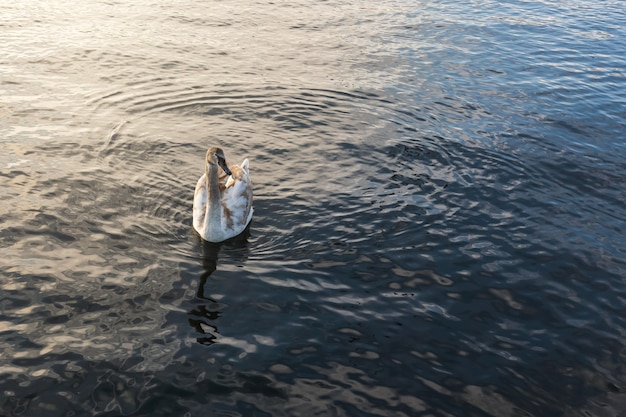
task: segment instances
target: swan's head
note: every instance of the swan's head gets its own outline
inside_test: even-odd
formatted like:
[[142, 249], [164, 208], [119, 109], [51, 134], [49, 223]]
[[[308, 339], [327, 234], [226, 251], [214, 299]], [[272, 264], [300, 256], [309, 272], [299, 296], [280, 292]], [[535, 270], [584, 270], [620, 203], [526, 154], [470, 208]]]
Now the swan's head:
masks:
[[207, 152], [206, 157], [206, 161], [207, 167], [210, 165], [219, 165], [224, 171], [228, 175], [232, 175], [232, 173], [228, 167], [226, 163], [225, 157], [222, 149], [215, 147], [211, 147]]

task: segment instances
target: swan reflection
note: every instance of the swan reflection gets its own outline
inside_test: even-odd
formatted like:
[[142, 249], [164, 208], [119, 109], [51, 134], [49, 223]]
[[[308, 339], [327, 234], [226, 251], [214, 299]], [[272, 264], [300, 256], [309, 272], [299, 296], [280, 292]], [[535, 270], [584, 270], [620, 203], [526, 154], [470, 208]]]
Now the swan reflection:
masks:
[[210, 283], [209, 278], [217, 269], [218, 259], [221, 251], [225, 261], [240, 265], [245, 262], [248, 256], [247, 240], [250, 234], [250, 225], [239, 235], [226, 241], [219, 243], [213, 243], [202, 239], [196, 235], [197, 242], [201, 249], [202, 271], [198, 285], [196, 296], [197, 306], [188, 312], [188, 320], [190, 325], [199, 333], [203, 334], [203, 337], [198, 337], [197, 341], [202, 344], [214, 344], [220, 336], [217, 323], [227, 305], [209, 296], [206, 289], [207, 283]]

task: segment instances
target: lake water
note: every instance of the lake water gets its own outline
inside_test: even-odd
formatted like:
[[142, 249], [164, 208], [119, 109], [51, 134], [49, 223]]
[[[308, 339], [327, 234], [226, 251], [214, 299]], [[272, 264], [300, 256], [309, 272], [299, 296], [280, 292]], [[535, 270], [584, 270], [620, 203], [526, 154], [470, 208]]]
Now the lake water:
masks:
[[[626, 7], [622, 1], [366, 0], [293, 1], [0, 1], [0, 416], [619, 416], [626, 411], [626, 58]], [[247, 239], [221, 245], [203, 244], [191, 228], [194, 185], [203, 171], [206, 148], [222, 146], [230, 163], [249, 158], [255, 189], [255, 213]]]

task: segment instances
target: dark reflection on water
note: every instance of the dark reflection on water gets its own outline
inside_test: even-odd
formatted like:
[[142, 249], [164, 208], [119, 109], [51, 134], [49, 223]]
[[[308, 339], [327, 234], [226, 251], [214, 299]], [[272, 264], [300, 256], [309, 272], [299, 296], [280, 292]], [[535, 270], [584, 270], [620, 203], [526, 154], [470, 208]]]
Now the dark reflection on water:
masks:
[[[0, 115], [0, 416], [205, 416], [387, 416], [546, 416], [614, 416], [626, 409], [624, 213], [626, 166], [624, 159], [624, 10], [620, 2], [379, 2], [201, 3], [48, 3], [4, 6]], [[255, 217], [242, 238], [218, 245], [203, 243], [191, 228], [191, 200], [207, 146], [220, 145], [235, 163], [249, 156], [255, 191]]]

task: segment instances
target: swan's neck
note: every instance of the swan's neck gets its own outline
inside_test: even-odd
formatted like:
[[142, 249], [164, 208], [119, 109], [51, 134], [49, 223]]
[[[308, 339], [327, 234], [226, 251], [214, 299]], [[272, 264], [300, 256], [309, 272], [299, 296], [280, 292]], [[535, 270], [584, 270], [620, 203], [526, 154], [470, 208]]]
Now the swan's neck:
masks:
[[207, 194], [208, 200], [206, 207], [205, 220], [204, 229], [205, 227], [205, 236], [210, 236], [212, 228], [213, 231], [220, 230], [221, 226], [221, 193], [219, 188], [218, 167], [217, 165], [207, 164], [205, 173]]

